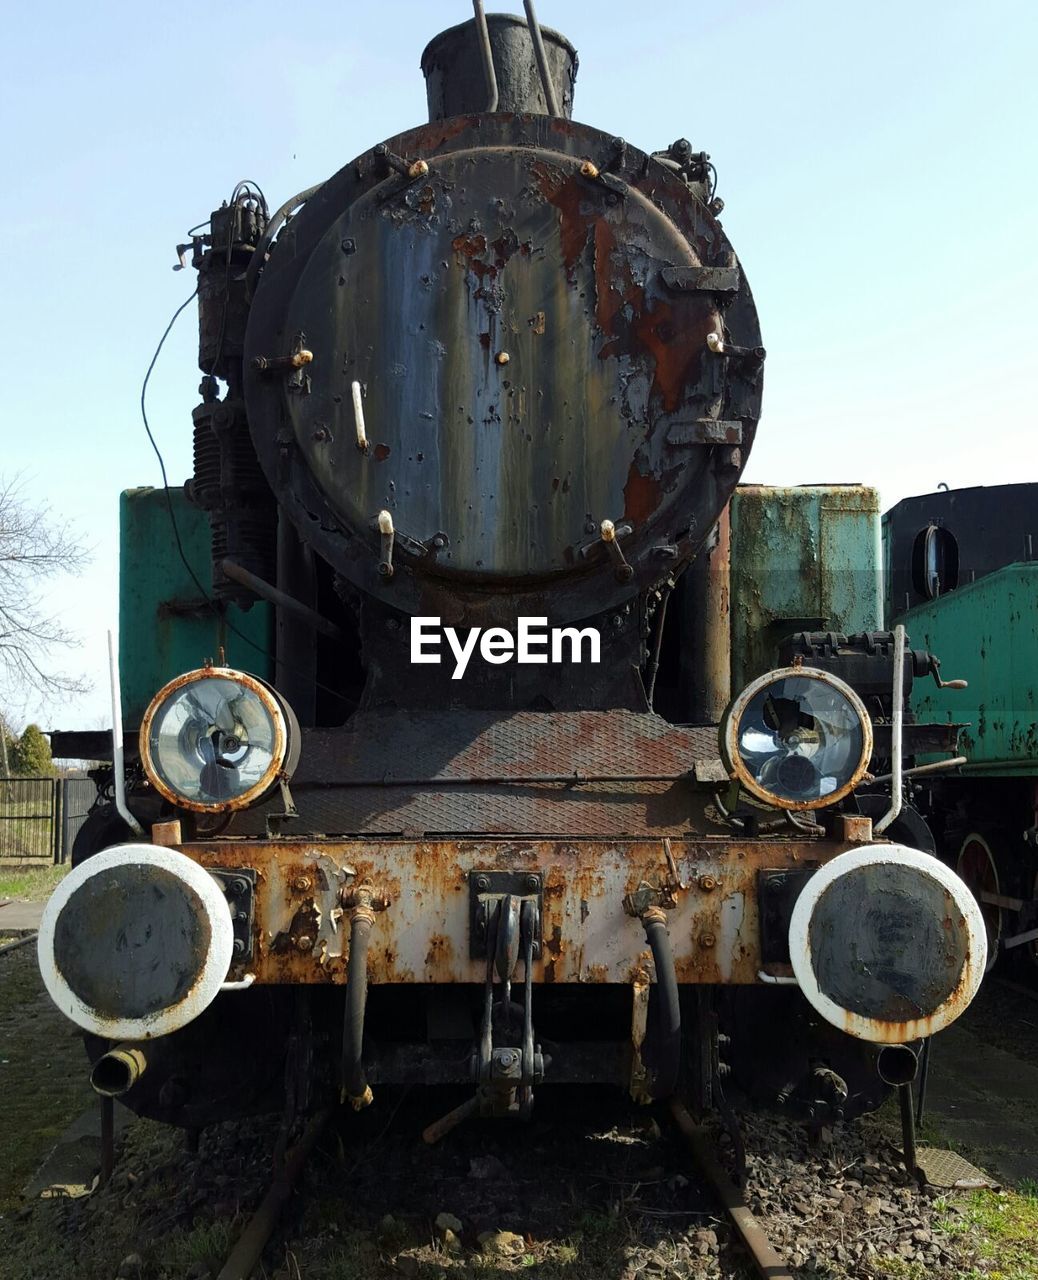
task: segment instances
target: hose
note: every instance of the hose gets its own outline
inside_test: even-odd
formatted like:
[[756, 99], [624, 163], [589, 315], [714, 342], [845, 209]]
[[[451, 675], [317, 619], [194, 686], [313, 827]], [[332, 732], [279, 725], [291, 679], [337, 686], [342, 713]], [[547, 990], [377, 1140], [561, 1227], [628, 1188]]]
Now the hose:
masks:
[[677, 978], [673, 953], [663, 910], [658, 907], [650, 907], [640, 916], [647, 942], [652, 953], [656, 976], [657, 1008], [658, 1016], [653, 1044], [659, 1056], [652, 1075], [651, 1093], [655, 1099], [669, 1098], [675, 1091], [679, 1075], [681, 1046], [681, 1018]]
[[351, 923], [348, 975], [346, 993], [342, 1051], [342, 1102], [348, 1101], [357, 1112], [370, 1105], [373, 1100], [372, 1091], [367, 1081], [362, 1059], [363, 1038], [368, 980], [368, 953], [374, 918], [369, 902], [362, 902], [353, 912]]

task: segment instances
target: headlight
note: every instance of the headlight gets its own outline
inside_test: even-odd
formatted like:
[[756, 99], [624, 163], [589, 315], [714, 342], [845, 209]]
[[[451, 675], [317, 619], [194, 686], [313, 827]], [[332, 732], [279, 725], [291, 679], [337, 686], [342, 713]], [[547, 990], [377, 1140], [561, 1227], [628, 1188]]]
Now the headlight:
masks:
[[140, 755], [149, 780], [168, 801], [179, 807], [199, 812], [221, 812], [245, 807], [263, 798], [274, 786], [282, 773], [290, 775], [298, 761], [299, 741], [298, 724], [289, 706], [277, 693], [255, 677], [231, 669], [211, 667], [187, 673], [170, 682], [154, 697], [145, 714], [140, 731]]
[[720, 725], [720, 751], [727, 770], [753, 796], [771, 806], [797, 810], [818, 808], [835, 803], [849, 793], [860, 782], [872, 754], [872, 724], [863, 703], [849, 686], [829, 673], [804, 667], [789, 667], [770, 672], [750, 684], [732, 703]]

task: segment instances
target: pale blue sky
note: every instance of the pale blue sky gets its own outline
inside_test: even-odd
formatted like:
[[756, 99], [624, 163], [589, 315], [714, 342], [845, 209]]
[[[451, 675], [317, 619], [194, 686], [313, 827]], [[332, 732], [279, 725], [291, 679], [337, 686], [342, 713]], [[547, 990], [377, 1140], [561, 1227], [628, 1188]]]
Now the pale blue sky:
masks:
[[[763, 422], [745, 479], [767, 483], [858, 481], [878, 485], [885, 503], [936, 487], [1038, 479], [1034, 400], [1036, 180], [1038, 5], [1031, 0], [838, 3], [833, 0], [731, 0], [727, 3], [538, 0], [539, 18], [569, 36], [581, 53], [575, 116], [651, 150], [685, 135], [717, 163], [726, 225], [755, 292], [768, 352]], [[23, 708], [48, 726], [88, 727], [106, 722], [105, 630], [116, 618], [117, 495], [122, 488], [160, 481], [137, 408], [141, 377], [170, 313], [193, 289], [192, 272], [172, 273], [173, 246], [246, 176], [260, 182], [272, 206], [333, 172], [376, 141], [426, 118], [419, 56], [432, 34], [471, 15], [467, 0], [237, 2], [205, 6], [63, 2], [6, 7], [0, 69], [3, 277], [0, 473], [26, 472], [29, 491], [74, 519], [96, 550], [93, 564], [79, 580], [55, 585], [47, 599], [84, 638], [64, 664], [95, 679], [95, 692], [65, 706]], [[175, 482], [190, 473], [191, 411], [198, 385], [194, 315], [188, 310], [168, 343], [151, 385], [150, 414]]]

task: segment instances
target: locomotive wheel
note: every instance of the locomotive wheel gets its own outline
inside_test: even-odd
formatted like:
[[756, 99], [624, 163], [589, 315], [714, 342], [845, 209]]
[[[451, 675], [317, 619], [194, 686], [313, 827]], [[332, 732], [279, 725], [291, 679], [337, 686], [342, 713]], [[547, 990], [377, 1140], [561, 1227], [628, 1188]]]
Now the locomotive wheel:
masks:
[[992, 969], [998, 958], [1003, 929], [1003, 915], [1001, 907], [981, 901], [981, 893], [1001, 894], [1000, 879], [995, 857], [987, 839], [977, 832], [972, 832], [965, 837], [959, 851], [956, 864], [956, 871], [976, 897], [987, 929], [988, 949], [987, 972]]

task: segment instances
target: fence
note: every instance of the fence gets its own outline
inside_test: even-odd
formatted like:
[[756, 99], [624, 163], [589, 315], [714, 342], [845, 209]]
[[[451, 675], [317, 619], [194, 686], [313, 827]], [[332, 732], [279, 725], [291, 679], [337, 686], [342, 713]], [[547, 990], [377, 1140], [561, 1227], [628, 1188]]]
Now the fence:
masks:
[[96, 787], [90, 778], [0, 778], [0, 859], [24, 862], [46, 860], [61, 864], [68, 860], [75, 837], [83, 823], [96, 796]]

